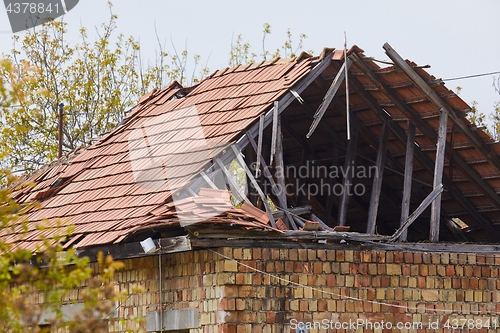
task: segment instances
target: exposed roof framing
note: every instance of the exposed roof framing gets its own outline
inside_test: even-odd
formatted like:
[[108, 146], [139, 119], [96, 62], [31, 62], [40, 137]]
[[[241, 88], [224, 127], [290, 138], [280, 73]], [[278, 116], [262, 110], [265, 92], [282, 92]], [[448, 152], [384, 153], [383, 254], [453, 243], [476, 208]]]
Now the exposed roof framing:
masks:
[[[175, 82], [161, 90], [155, 90], [144, 96], [125, 121], [93, 145], [78, 150], [27, 178], [35, 187], [17, 186], [12, 195], [19, 203], [38, 202], [26, 215], [26, 230], [19, 222], [0, 236], [32, 251], [50, 233], [60, 231], [57, 219], [75, 225], [75, 232], [63, 246], [83, 249], [106, 244], [134, 243], [146, 237], [176, 237], [210, 228], [233, 228], [265, 234], [275, 233], [284, 239], [293, 239], [301, 231], [308, 237], [313, 231], [337, 241], [354, 237], [360, 241], [467, 240], [479, 242], [500, 242], [500, 224], [497, 217], [500, 210], [500, 146], [481, 129], [472, 125], [465, 117], [470, 107], [438, 79], [427, 73], [425, 69], [401, 57], [386, 43], [383, 48], [394, 63], [383, 68], [356, 46], [347, 51], [327, 49], [318, 58], [305, 55], [292, 59], [275, 59], [257, 64], [242, 65], [217, 71], [193, 87], [184, 88]], [[379, 171], [376, 175], [346, 172], [371, 167]], [[364, 188], [363, 192], [345, 193], [350, 184]], [[347, 64], [350, 95], [346, 95], [344, 69]], [[347, 118], [349, 118], [353, 136], [347, 140]], [[40, 230], [35, 225], [45, 220], [49, 230]], [[307, 176], [283, 172], [290, 171], [307, 170]], [[440, 109], [449, 115], [440, 123]], [[242, 179], [253, 189], [245, 192]], [[329, 171], [326, 175], [315, 173], [316, 169]], [[244, 173], [235, 174], [238, 165]], [[278, 192], [281, 187], [291, 191]]]

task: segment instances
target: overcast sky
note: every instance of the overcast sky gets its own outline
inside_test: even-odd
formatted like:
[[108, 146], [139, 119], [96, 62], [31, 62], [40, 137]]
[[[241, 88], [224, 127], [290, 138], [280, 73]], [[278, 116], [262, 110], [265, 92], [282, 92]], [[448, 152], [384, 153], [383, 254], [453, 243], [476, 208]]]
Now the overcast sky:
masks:
[[[261, 52], [262, 28], [264, 23], [271, 23], [272, 33], [265, 42], [268, 48], [273, 49], [285, 41], [287, 28], [291, 29], [297, 41], [300, 33], [308, 35], [303, 48], [319, 53], [325, 46], [342, 48], [344, 35], [346, 30], [349, 46], [355, 44], [364, 49], [366, 55], [387, 60], [381, 45], [387, 42], [404, 58], [410, 59], [421, 65], [430, 64], [429, 72], [437, 77], [450, 78], [496, 71], [500, 71], [500, 0], [448, 0], [308, 1], [260, 1], [225, 1], [115, 0], [113, 10], [118, 16], [118, 31], [127, 36], [131, 35], [141, 42], [143, 58], [153, 58], [157, 44], [155, 34], [155, 24], [161, 41], [166, 41], [170, 50], [170, 37], [180, 50], [187, 41], [189, 52], [200, 54], [203, 62], [209, 58], [208, 64], [211, 70], [226, 66], [232, 37], [241, 33], [257, 52]], [[105, 0], [83, 0], [64, 19], [69, 23], [70, 37], [77, 41], [77, 31], [80, 24], [90, 28], [106, 21], [110, 15]], [[492, 111], [494, 102], [500, 99], [492, 87], [493, 75], [484, 77], [448, 82], [447, 87], [454, 89], [459, 85], [464, 88], [460, 96], [468, 102], [478, 101], [480, 110], [486, 112]], [[0, 53], [7, 53], [11, 48], [12, 35], [5, 10], [0, 10]]]

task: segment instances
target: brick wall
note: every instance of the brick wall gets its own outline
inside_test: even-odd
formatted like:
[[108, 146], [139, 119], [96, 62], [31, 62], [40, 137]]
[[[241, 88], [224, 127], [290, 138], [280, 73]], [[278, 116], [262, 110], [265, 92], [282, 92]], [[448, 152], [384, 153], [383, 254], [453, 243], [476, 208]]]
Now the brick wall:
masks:
[[[493, 255], [375, 251], [306, 249], [230, 248], [226, 247], [213, 250], [202, 250], [162, 255], [162, 265], [164, 310], [195, 308], [199, 311], [199, 328], [189, 331], [199, 333], [223, 332], [228, 333], [253, 332], [293, 332], [300, 321], [309, 326], [309, 332], [445, 332], [445, 325], [465, 327], [461, 332], [500, 332], [500, 287], [499, 272], [500, 258]], [[133, 315], [143, 316], [158, 309], [159, 294], [158, 281], [158, 256], [126, 260], [126, 269], [116, 275], [120, 287], [129, 290], [135, 283], [143, 288], [144, 292], [131, 296], [120, 308], [120, 316], [128, 318]], [[124, 328], [117, 323], [112, 323], [114, 333]]]

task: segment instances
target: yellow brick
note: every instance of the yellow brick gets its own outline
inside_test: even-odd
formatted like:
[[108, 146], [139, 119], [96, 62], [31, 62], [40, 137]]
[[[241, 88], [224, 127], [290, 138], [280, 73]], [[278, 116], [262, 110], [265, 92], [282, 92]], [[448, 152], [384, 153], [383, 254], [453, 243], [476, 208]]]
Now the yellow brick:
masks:
[[290, 310], [293, 311], [298, 311], [299, 309], [299, 301], [297, 300], [294, 300], [290, 301]]
[[349, 274], [350, 270], [350, 266], [349, 263], [341, 263], [340, 266], [340, 272], [343, 274]]
[[425, 301], [438, 301], [438, 290], [433, 290], [425, 289], [427, 290], [422, 290], [422, 299]]
[[303, 298], [303, 288], [296, 288], [293, 293], [294, 294], [294, 298]]
[[386, 267], [386, 271], [387, 275], [401, 275], [401, 266], [396, 264], [387, 264]]
[[230, 260], [224, 260], [224, 266], [223, 271], [226, 272], [237, 272], [238, 270], [238, 264], [236, 261]]
[[382, 288], [377, 288], [376, 291], [376, 299], [385, 299], [385, 290]]
[[473, 302], [474, 300], [474, 291], [470, 290], [466, 290], [465, 293], [465, 301], [468, 302]]
[[480, 291], [474, 291], [474, 301], [477, 302], [481, 302], [483, 301], [482, 292]]
[[345, 277], [345, 286], [348, 287], [353, 287], [354, 285], [354, 276], [350, 275], [349, 275]]

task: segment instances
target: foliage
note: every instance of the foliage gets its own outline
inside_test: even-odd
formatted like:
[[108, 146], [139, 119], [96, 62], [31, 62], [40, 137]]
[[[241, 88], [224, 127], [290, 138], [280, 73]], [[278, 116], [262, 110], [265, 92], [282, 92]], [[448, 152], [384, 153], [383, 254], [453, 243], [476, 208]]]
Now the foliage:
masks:
[[[497, 141], [500, 137], [500, 101], [495, 103], [492, 110], [487, 114], [478, 110], [478, 101], [472, 101], [471, 106], [472, 104], [471, 110], [467, 117], [473, 124], [484, 129], [484, 131], [494, 138]], [[492, 85], [496, 93], [500, 94], [500, 77], [494, 77]], [[462, 89], [460, 86], [456, 87], [458, 95]]]
[[[287, 31], [285, 40], [282, 46], [276, 48], [274, 52], [270, 52], [265, 45], [266, 37], [271, 34], [271, 25], [268, 23], [264, 23], [263, 27], [262, 50], [260, 57], [261, 59], [266, 60], [277, 57], [292, 58], [296, 56], [298, 52], [303, 51], [303, 43], [307, 36], [303, 33], [299, 35], [299, 40], [297, 46], [295, 48], [290, 27]], [[233, 67], [239, 64], [252, 63], [258, 59], [257, 53], [251, 51], [251, 46], [249, 42], [244, 42], [241, 34], [238, 34], [235, 42], [231, 41], [231, 49], [229, 55], [229, 66]], [[312, 53], [312, 50], [307, 52]]]
[[[54, 329], [62, 328], [74, 332], [99, 333], [108, 331], [106, 318], [112, 313], [118, 302], [123, 301], [126, 296], [116, 289], [113, 280], [114, 273], [124, 265], [119, 262], [115, 262], [110, 256], [104, 257], [101, 253], [97, 259], [98, 272], [94, 272], [87, 258], [79, 258], [74, 249], [63, 249], [63, 243], [71, 233], [71, 228], [59, 234], [51, 230], [50, 237], [46, 239], [37, 247], [36, 254], [0, 240], [0, 331], [8, 333], [27, 332], [40, 332], [40, 324], [45, 317], [43, 323]], [[10, 198], [8, 187], [2, 187], [0, 191], [0, 233], [11, 232], [15, 229], [22, 232], [27, 230], [27, 224], [18, 216], [30, 206], [21, 207]], [[78, 301], [83, 305], [71, 318], [63, 316], [61, 304], [73, 304]], [[16, 179], [3, 171], [3, 176], [11, 182]], [[47, 226], [40, 224], [37, 228], [47, 230]], [[64, 230], [61, 224], [56, 230]]]
[[[50, 22], [39, 28], [27, 31], [22, 39], [18, 36], [14, 36], [14, 48], [0, 68], [0, 80], [19, 92], [16, 105], [3, 103], [1, 110], [0, 134], [4, 140], [0, 141], [0, 157], [4, 157], [2, 165], [19, 172], [30, 172], [58, 158], [58, 104], [64, 103], [63, 151], [67, 152], [91, 144], [93, 140], [112, 129], [125, 117], [127, 110], [131, 109], [142, 95], [153, 88], [160, 88], [172, 80], [178, 80], [181, 84], [187, 80], [186, 68], [188, 61], [188, 54], [185, 50], [170, 57], [168, 53], [164, 52], [161, 45], [154, 64], [142, 69], [139, 44], [132, 37], [126, 38], [121, 34], [116, 33], [117, 16], [110, 12], [110, 21], [96, 30], [97, 38], [93, 41], [89, 40], [87, 28], [80, 28], [80, 42], [70, 47], [66, 39], [67, 31], [65, 22], [56, 20]], [[195, 65], [199, 63], [201, 57], [194, 55]], [[208, 70], [204, 69], [201, 74], [205, 76]], [[5, 91], [0, 91], [0, 97], [4, 95]]]

